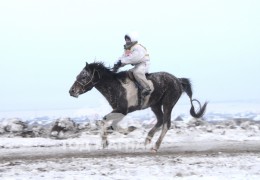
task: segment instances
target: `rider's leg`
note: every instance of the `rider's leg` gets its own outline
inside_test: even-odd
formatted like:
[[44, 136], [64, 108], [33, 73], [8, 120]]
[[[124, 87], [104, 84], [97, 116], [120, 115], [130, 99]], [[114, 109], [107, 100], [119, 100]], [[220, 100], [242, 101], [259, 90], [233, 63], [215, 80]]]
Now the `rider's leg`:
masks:
[[144, 96], [149, 95], [149, 94], [151, 90], [147, 79], [146, 78], [145, 73], [147, 73], [148, 69], [147, 65], [145, 64], [147, 63], [141, 63], [137, 65], [136, 64], [135, 68], [132, 69], [133, 74], [138, 83], [142, 86], [142, 95]]

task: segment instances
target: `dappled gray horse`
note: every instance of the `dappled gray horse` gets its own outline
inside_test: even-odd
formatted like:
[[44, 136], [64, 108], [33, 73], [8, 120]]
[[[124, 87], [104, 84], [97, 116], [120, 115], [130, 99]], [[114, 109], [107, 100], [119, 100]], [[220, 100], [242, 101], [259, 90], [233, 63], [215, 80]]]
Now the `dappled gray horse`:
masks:
[[[105, 116], [101, 122], [101, 130], [102, 144], [104, 148], [108, 145], [107, 136], [108, 122], [112, 122], [112, 128], [115, 129], [117, 128], [116, 124], [124, 118], [128, 113], [150, 107], [156, 116], [157, 122], [153, 128], [149, 132], [145, 141], [145, 145], [149, 144], [155, 133], [162, 125], [162, 131], [153, 149], [157, 152], [164, 137], [171, 125], [171, 113], [173, 108], [179, 99], [182, 93], [186, 92], [190, 99], [191, 106], [190, 113], [194, 118], [198, 118], [202, 117], [206, 109], [207, 103], [206, 103], [201, 107], [200, 103], [197, 99], [192, 99], [192, 91], [189, 79], [183, 78], [178, 78], [166, 72], [160, 72], [147, 74], [147, 78], [152, 91], [151, 94], [143, 98], [140, 93], [141, 92], [136, 81], [131, 78], [128, 71], [116, 73], [104, 66], [103, 62], [95, 62], [90, 64], [86, 63], [86, 65], [77, 77], [69, 92], [71, 96], [76, 97], [90, 90], [94, 87], [105, 97], [113, 109], [113, 111]], [[200, 107], [197, 113], [194, 109], [193, 101], [197, 101]]]

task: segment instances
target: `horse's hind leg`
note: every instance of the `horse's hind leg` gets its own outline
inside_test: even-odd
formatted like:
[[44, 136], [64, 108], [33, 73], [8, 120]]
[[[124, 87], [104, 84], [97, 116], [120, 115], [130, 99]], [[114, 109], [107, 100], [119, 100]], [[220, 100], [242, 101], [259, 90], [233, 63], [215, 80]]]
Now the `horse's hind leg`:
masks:
[[160, 136], [157, 141], [156, 140], [155, 147], [152, 149], [155, 151], [157, 151], [159, 148], [164, 137], [169, 129], [171, 125], [171, 114], [172, 108], [164, 108], [163, 123], [162, 131], [161, 132]]
[[157, 132], [161, 126], [163, 122], [163, 113], [161, 107], [161, 103], [160, 105], [152, 106], [151, 109], [154, 113], [155, 114], [157, 119], [157, 123], [154, 126], [149, 132], [147, 136], [145, 141], [145, 145], [149, 144], [151, 143], [151, 139], [152, 139], [156, 131]]
[[[163, 125], [162, 130], [160, 136], [157, 141], [156, 140], [155, 147], [154, 146], [153, 150], [157, 151], [159, 148], [161, 144], [163, 139], [167, 132], [170, 128], [171, 124], [171, 113], [173, 108], [179, 99], [181, 94], [178, 96], [176, 96], [172, 98], [166, 98], [166, 102], [163, 103]], [[171, 101], [169, 100], [174, 99]]]

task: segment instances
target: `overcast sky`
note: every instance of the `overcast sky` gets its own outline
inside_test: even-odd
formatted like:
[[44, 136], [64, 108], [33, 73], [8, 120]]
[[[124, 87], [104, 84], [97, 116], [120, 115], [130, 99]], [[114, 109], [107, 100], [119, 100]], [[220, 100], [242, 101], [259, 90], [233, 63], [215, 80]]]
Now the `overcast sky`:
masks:
[[202, 101], [207, 100], [211, 102], [260, 100], [260, 10], [260, 0], [162, 0], [158, 1], [148, 0], [133, 0], [129, 1], [117, 0], [79, 0], [75, 1], [69, 0], [0, 0], [0, 107], [0, 111], [11, 110], [28, 110], [87, 107], [99, 106], [104, 100], [101, 95], [94, 89], [76, 99], [70, 97], [68, 92], [77, 75], [84, 66], [86, 61], [90, 63], [95, 60], [104, 61], [107, 66], [112, 65], [123, 52], [124, 34], [136, 30], [139, 34], [139, 42], [148, 48], [151, 59], [151, 67], [150, 72], [161, 71], [167, 71], [178, 77], [186, 77], [192, 79], [194, 96]]

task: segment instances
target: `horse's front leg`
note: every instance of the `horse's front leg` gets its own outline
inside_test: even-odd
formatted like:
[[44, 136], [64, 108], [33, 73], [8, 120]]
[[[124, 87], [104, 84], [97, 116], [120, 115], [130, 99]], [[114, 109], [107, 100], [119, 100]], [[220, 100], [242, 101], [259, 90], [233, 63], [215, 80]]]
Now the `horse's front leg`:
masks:
[[111, 125], [109, 125], [112, 121], [111, 127], [115, 130], [117, 130], [117, 123], [121, 121], [124, 117], [125, 115], [121, 113], [116, 113], [112, 112], [108, 114], [109, 115], [104, 116], [103, 121], [102, 119], [100, 126], [101, 124], [101, 136], [102, 144], [103, 148], [106, 148], [108, 145], [109, 144], [107, 138], [108, 134], [107, 130], [108, 132], [108, 127]]
[[99, 124], [101, 129], [100, 130], [101, 140], [101, 144], [103, 148], [106, 148], [108, 146], [107, 135], [107, 127], [106, 122], [102, 120], [100, 123], [101, 124]]

